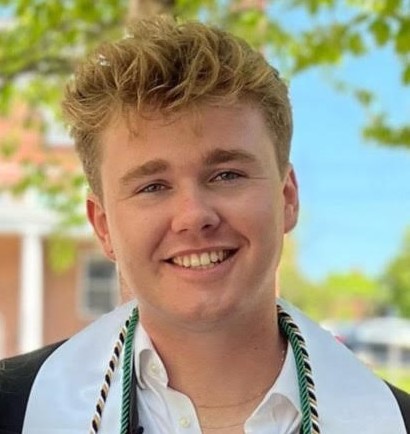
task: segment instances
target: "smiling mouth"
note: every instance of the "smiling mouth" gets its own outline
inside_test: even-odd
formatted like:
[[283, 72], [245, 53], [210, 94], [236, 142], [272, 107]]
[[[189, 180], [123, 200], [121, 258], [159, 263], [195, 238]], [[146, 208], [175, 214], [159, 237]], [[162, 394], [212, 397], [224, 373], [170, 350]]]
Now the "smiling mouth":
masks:
[[194, 253], [189, 255], [177, 256], [173, 257], [166, 261], [170, 264], [185, 268], [194, 269], [199, 269], [210, 268], [214, 267], [223, 262], [234, 255], [238, 250], [230, 249], [232, 250], [218, 250], [206, 252], [203, 252], [199, 254]]

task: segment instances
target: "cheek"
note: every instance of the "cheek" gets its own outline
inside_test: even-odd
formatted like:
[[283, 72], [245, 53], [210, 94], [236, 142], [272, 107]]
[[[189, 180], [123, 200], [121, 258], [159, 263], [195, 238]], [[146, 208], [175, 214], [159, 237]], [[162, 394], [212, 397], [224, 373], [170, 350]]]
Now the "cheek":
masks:
[[275, 200], [274, 195], [270, 189], [269, 191], [252, 197], [252, 200], [245, 201], [242, 205], [241, 210], [237, 210], [238, 214], [242, 216], [244, 220], [254, 233], [259, 235], [262, 238], [271, 235], [283, 234], [284, 228], [283, 202], [280, 197]]
[[114, 249], [117, 255], [117, 259], [132, 262], [136, 261], [140, 262], [150, 258], [161, 241], [164, 234], [165, 223], [161, 213], [145, 213], [135, 209], [122, 209], [119, 206], [116, 213], [109, 222], [110, 232]]
[[250, 211], [254, 216], [249, 219], [250, 228], [253, 238], [257, 244], [258, 252], [261, 260], [266, 266], [277, 263], [279, 258], [282, 247], [284, 232], [284, 226], [283, 205], [280, 199], [276, 201], [271, 199], [267, 199], [266, 196], [258, 201]]

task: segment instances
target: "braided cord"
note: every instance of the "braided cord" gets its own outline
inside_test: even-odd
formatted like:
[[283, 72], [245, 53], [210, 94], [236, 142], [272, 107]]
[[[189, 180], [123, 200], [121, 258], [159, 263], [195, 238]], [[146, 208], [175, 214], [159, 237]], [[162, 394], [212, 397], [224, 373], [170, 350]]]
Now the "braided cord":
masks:
[[[130, 410], [132, 380], [133, 344], [135, 329], [139, 318], [137, 308], [134, 308], [129, 318], [125, 323], [120, 332], [114, 348], [112, 356], [105, 374], [104, 381], [100, 391], [100, 395], [97, 403], [95, 413], [91, 423], [89, 434], [97, 434], [100, 427], [102, 415], [110, 388], [113, 376], [119, 364], [119, 360], [122, 350], [124, 349], [121, 419], [121, 427], [120, 434], [128, 434], [128, 429]], [[319, 419], [317, 408], [317, 402], [315, 394], [315, 388], [308, 353], [304, 339], [298, 327], [294, 322], [290, 315], [284, 311], [282, 307], [277, 306], [279, 327], [286, 336], [292, 347], [295, 357], [301, 404], [302, 416], [302, 421], [300, 434], [320, 434]]]
[[137, 308], [133, 308], [129, 322], [128, 331], [125, 339], [124, 348], [124, 354], [122, 392], [121, 424], [120, 434], [128, 434], [128, 429], [130, 410], [131, 393], [134, 393], [131, 389], [132, 380], [133, 358], [133, 340], [136, 326], [139, 317]]
[[304, 339], [298, 327], [294, 322], [290, 315], [285, 312], [280, 306], [277, 306], [278, 312], [278, 320], [280, 328], [284, 333], [291, 344], [295, 357], [301, 404], [302, 416], [302, 421], [300, 434], [320, 434], [319, 419], [317, 408], [317, 402], [315, 394], [315, 389], [311, 366], [310, 365], [308, 353]]
[[132, 338], [134, 333], [135, 325], [137, 321], [137, 310], [134, 308], [129, 318], [122, 327], [114, 347], [113, 352], [104, 376], [104, 381], [100, 390], [100, 394], [96, 406], [94, 415], [92, 419], [89, 434], [97, 434], [100, 428], [102, 416], [114, 374], [119, 364], [119, 360], [124, 346], [131, 340], [131, 352], [132, 350]]
[[107, 368], [104, 376], [104, 380], [100, 390], [99, 398], [98, 399], [95, 410], [94, 415], [91, 422], [91, 426], [89, 432], [91, 434], [97, 434], [99, 430], [101, 423], [102, 414], [105, 407], [106, 402], [111, 385], [112, 379], [115, 372], [119, 364], [120, 357], [128, 330], [130, 320], [128, 319], [122, 327], [116, 342]]

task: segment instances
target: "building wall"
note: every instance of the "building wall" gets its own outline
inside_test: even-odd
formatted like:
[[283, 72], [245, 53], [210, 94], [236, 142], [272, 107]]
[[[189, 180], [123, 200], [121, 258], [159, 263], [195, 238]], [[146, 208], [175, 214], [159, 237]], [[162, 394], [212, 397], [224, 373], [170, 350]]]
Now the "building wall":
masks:
[[[77, 244], [77, 252], [75, 261], [70, 268], [62, 272], [56, 271], [51, 264], [49, 258], [49, 241], [43, 241], [44, 266], [43, 333], [43, 341], [44, 345], [68, 338], [83, 328], [95, 318], [87, 315], [81, 307], [80, 299], [81, 285], [82, 260], [89, 254], [99, 254], [99, 249], [94, 241], [84, 241]], [[19, 353], [19, 313], [21, 245], [19, 235], [8, 235], [0, 234], [0, 326], [3, 330], [0, 334], [0, 358], [12, 356]]]
[[[43, 122], [39, 114], [23, 104], [15, 104], [7, 118], [0, 116], [0, 136], [8, 139], [13, 146], [17, 146], [15, 152], [7, 158], [0, 153], [0, 185], [5, 188], [12, 186], [21, 179], [23, 172], [21, 163], [27, 161], [36, 164], [44, 164], [49, 161], [58, 162], [62, 169], [63, 176], [77, 171], [79, 163], [73, 147], [61, 146], [57, 143], [47, 143], [48, 147], [44, 146], [46, 138], [42, 136], [41, 126]], [[0, 203], [0, 358], [10, 356], [19, 352], [19, 326], [21, 322], [19, 317], [21, 246], [19, 233], [22, 228], [18, 225], [23, 222], [33, 224], [33, 217], [24, 210], [25, 202], [21, 203], [22, 211], [17, 213], [20, 221], [16, 222], [9, 214], [10, 206], [6, 200]], [[47, 344], [70, 336], [94, 319], [82, 313], [79, 301], [80, 284], [81, 256], [78, 256], [78, 261], [68, 270], [62, 273], [55, 272], [48, 261], [48, 241], [43, 242], [44, 264], [43, 276], [44, 280], [44, 297], [43, 342]], [[97, 249], [94, 243], [81, 242], [80, 249]], [[27, 127], [29, 118], [31, 122], [32, 128]], [[4, 199], [3, 191], [0, 196]]]
[[[84, 243], [79, 245], [75, 263], [68, 270], [61, 272], [54, 269], [48, 260], [45, 261], [44, 300], [44, 343], [47, 344], [68, 338], [78, 331], [86, 326], [93, 318], [86, 317], [81, 310], [79, 296], [81, 281], [80, 277], [81, 269], [81, 252], [86, 251], [92, 251], [96, 247], [91, 243]], [[46, 242], [45, 253], [47, 259], [48, 256], [49, 246]]]
[[19, 268], [20, 258], [20, 241], [18, 236], [8, 235], [0, 235], [0, 316], [2, 320], [0, 325], [3, 329], [1, 333], [0, 348], [0, 356], [6, 356], [16, 353], [18, 348], [18, 313], [19, 306], [18, 302], [19, 296], [20, 272]]

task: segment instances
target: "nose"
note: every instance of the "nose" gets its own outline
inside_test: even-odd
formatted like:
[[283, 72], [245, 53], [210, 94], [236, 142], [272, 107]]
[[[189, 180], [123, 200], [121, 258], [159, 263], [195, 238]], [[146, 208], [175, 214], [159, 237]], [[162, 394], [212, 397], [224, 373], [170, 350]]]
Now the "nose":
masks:
[[187, 232], [198, 233], [211, 231], [219, 226], [221, 219], [216, 206], [206, 192], [202, 192], [198, 189], [191, 189], [182, 193], [180, 192], [176, 201], [172, 223], [172, 230], [176, 233]]

